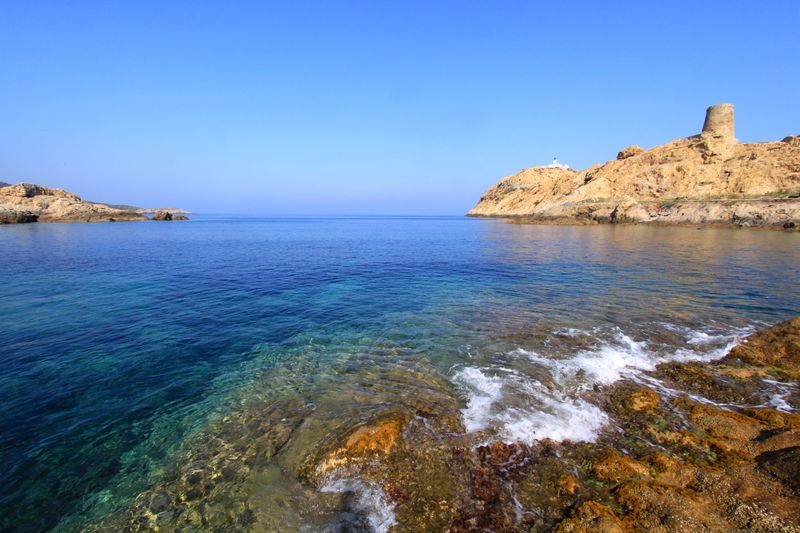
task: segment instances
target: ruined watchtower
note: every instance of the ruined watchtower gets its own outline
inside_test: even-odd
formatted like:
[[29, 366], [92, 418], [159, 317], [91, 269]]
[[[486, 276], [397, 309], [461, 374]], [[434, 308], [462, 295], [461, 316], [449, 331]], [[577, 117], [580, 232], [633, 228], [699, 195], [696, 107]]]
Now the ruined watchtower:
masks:
[[734, 144], [738, 142], [735, 138], [734, 133], [734, 108], [733, 104], [719, 104], [710, 106], [707, 110], [701, 135], [718, 138], [726, 144]]

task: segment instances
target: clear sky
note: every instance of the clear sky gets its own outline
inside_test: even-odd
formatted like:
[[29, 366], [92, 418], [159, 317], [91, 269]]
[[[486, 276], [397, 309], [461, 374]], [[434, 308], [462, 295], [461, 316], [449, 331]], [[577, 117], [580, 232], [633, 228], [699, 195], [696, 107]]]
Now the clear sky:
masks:
[[737, 137], [744, 142], [772, 140], [800, 132], [800, 1], [648, 2], [363, 1], [82, 2], [0, 1], [0, 181], [26, 181], [65, 188], [91, 200], [142, 205], [175, 205], [201, 212], [290, 214], [462, 214], [496, 181], [527, 166], [549, 163], [554, 155], [578, 169], [614, 158], [619, 149], [634, 143], [647, 147], [699, 132], [707, 105], [729, 101], [736, 105]]

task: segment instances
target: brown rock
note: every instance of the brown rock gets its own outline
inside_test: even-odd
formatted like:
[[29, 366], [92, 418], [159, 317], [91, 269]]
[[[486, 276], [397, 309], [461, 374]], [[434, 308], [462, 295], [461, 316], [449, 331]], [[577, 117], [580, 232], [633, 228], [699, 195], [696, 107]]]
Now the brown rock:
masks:
[[800, 414], [792, 413], [787, 413], [769, 408], [749, 408], [742, 411], [749, 417], [757, 420], [772, 428], [800, 428]]
[[704, 447], [702, 440], [692, 432], [685, 430], [675, 430], [668, 427], [666, 428], [658, 427], [653, 424], [646, 425], [646, 433], [658, 443], [671, 448], [699, 450]]
[[154, 211], [152, 220], [159, 221], [189, 220], [187, 216], [179, 214], [175, 214], [171, 212], [162, 210]]
[[638, 412], [652, 412], [658, 408], [660, 401], [659, 395], [653, 390], [642, 387], [632, 392], [627, 401], [627, 407], [632, 410]]
[[613, 511], [604, 505], [594, 501], [588, 501], [572, 511], [570, 517], [560, 522], [555, 530], [558, 533], [585, 533], [594, 532], [621, 533], [624, 531], [622, 524]]
[[649, 476], [649, 468], [645, 465], [627, 456], [621, 454], [613, 450], [608, 450], [600, 460], [593, 465], [593, 472], [598, 479], [617, 482], [636, 476]]
[[800, 445], [771, 452], [767, 452], [760, 455], [755, 459], [762, 470], [770, 474], [795, 491], [800, 491]]
[[559, 493], [572, 495], [576, 492], [578, 485], [576, 480], [574, 476], [567, 474], [558, 479], [557, 485], [559, 489]]
[[735, 441], [751, 441], [766, 427], [757, 420], [744, 415], [705, 404], [693, 403], [689, 418], [696, 426], [717, 438]]
[[781, 431], [758, 439], [756, 446], [757, 452], [762, 453], [773, 452], [778, 450], [800, 446], [800, 430], [796, 429]]
[[663, 453], [658, 453], [644, 459], [652, 466], [651, 474], [653, 474], [655, 481], [660, 484], [682, 488], [686, 487], [695, 481], [697, 474], [697, 469], [694, 465]]
[[724, 509], [719, 509], [708, 495], [688, 490], [656, 484], [642, 480], [628, 481], [620, 487], [617, 493], [617, 499], [629, 512], [624, 519], [624, 524], [636, 531], [729, 531], [735, 529], [732, 524], [725, 516]]
[[617, 156], [617, 160], [621, 160], [629, 158], [640, 154], [646, 151], [638, 145], [633, 145], [623, 149], [619, 152]]
[[375, 421], [357, 428], [348, 435], [341, 446], [326, 454], [316, 467], [315, 471], [316, 475], [321, 475], [334, 468], [383, 456], [389, 453], [401, 437], [404, 421], [394, 418], [388, 418]]
[[726, 360], [733, 360], [738, 359], [752, 365], [778, 367], [792, 379], [800, 379], [800, 316], [758, 332], [746, 338], [744, 342], [733, 348], [730, 353], [726, 356]]
[[0, 208], [0, 224], [30, 223], [38, 222], [38, 215], [32, 213], [28, 211], [19, 211]]
[[680, 363], [676, 362], [670, 362], [658, 366], [658, 374], [670, 387], [689, 392], [720, 403], [756, 403], [760, 401], [759, 394], [764, 386], [762, 379], [763, 373], [755, 368], [721, 364], [710, 365], [697, 362]]

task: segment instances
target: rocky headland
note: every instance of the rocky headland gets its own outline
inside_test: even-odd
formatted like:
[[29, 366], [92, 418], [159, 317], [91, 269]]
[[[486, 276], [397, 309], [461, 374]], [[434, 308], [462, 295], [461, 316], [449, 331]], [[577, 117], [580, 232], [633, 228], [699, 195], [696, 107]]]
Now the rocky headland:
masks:
[[[464, 431], [458, 404], [439, 380], [421, 369], [400, 368], [372, 376], [369, 390], [359, 377], [348, 395], [360, 415], [344, 419], [332, 412], [320, 413], [300, 397], [290, 397], [227, 416], [191, 445], [184, 461], [126, 507], [89, 530], [116, 531], [176, 531], [193, 530], [268, 531], [290, 529], [296, 516], [343, 516], [341, 523], [325, 531], [484, 531], [507, 532], [548, 531], [568, 532], [687, 531], [798, 531], [800, 523], [800, 390], [800, 317], [753, 334], [716, 362], [667, 362], [648, 372], [588, 391], [586, 396], [608, 414], [610, 425], [595, 442], [539, 441], [529, 444], [491, 439]], [[375, 389], [414, 390], [393, 406], [374, 403]], [[282, 478], [281, 490], [264, 490]]]
[[152, 213], [155, 220], [187, 220], [185, 216], [176, 213], [186, 213], [181, 210], [163, 210], [143, 209], [131, 206], [115, 206], [83, 200], [73, 192], [26, 183], [20, 183], [15, 185], [0, 184], [0, 224], [43, 222], [109, 222], [150, 220], [146, 215]]
[[575, 170], [556, 165], [527, 168], [502, 180], [487, 190], [468, 216], [485, 217], [507, 217], [522, 222], [583, 224], [606, 223], [637, 223], [675, 225], [712, 225], [793, 229], [800, 227], [800, 136], [788, 136], [781, 141], [745, 144], [739, 143], [734, 136], [733, 105], [721, 104], [708, 108], [702, 133], [667, 143], [648, 150], [635, 146], [622, 149], [615, 160], [583, 170]]

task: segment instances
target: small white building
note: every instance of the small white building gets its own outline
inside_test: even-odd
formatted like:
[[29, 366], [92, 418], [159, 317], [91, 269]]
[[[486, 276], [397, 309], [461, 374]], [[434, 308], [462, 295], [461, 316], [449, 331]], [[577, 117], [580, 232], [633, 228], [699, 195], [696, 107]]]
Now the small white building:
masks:
[[551, 163], [552, 164], [547, 165], [547, 168], [553, 168], [568, 169], [572, 168], [567, 164], [559, 163], [557, 159], [557, 158], [554, 157]]

